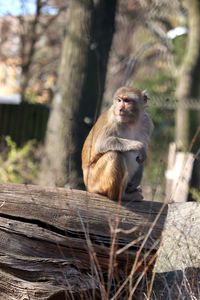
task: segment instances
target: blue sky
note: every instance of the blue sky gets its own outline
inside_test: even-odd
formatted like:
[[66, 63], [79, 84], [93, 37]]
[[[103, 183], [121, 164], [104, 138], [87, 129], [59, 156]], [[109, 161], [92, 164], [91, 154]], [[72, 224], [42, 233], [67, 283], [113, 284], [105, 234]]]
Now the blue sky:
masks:
[[[9, 15], [29, 14], [33, 14], [34, 12], [35, 4], [34, 6], [35, 0], [0, 0], [0, 16], [8, 15], [11, 14]], [[26, 9], [24, 9], [21, 7], [21, 3], [23, 3], [24, 1]]]

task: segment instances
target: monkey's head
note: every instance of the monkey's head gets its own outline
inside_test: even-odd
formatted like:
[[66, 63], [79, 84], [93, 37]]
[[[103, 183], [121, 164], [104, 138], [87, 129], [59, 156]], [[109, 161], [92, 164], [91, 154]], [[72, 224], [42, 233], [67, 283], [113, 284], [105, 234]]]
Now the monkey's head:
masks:
[[132, 88], [130, 87], [122, 87], [118, 89], [114, 95], [113, 100], [113, 112], [116, 118], [117, 122], [122, 123], [136, 123], [138, 120], [146, 105], [148, 98], [148, 97], [145, 91], [143, 93], [141, 90]]

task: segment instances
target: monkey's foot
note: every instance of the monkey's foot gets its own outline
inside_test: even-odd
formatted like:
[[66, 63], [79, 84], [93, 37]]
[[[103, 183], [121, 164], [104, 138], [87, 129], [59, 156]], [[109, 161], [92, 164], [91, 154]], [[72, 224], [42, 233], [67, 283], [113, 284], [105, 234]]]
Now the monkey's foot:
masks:
[[142, 201], [144, 199], [142, 194], [142, 190], [139, 186], [138, 188], [131, 192], [126, 192], [122, 198], [122, 201]]

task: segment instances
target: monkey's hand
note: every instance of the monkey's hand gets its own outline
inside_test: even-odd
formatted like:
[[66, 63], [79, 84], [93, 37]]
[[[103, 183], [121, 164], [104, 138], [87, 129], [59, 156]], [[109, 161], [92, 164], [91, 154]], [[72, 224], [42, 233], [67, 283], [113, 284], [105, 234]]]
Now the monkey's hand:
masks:
[[132, 193], [137, 192], [142, 193], [142, 190], [140, 186], [136, 187], [131, 183], [129, 183], [126, 188], [125, 192], [128, 193]]
[[144, 147], [142, 147], [139, 151], [138, 156], [136, 158], [136, 162], [137, 160], [138, 164], [143, 164], [143, 163], [146, 159], [147, 158], [146, 151]]

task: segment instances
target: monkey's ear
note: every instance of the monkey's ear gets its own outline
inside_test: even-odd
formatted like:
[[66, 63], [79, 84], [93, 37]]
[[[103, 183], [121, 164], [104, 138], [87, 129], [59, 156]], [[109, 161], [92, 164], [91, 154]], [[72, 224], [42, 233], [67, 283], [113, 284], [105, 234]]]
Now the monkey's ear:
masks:
[[148, 94], [146, 90], [144, 90], [143, 92], [142, 90], [142, 95], [145, 103], [148, 103], [146, 102], [150, 99]]

